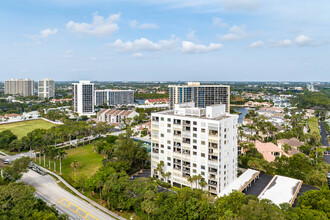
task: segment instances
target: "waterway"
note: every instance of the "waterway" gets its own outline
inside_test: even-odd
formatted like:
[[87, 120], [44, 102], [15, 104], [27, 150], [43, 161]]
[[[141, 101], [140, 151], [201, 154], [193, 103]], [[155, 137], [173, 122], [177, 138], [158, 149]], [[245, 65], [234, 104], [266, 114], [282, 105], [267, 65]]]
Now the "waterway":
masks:
[[250, 109], [244, 108], [235, 108], [234, 110], [238, 112], [242, 112], [241, 113], [239, 116], [238, 122], [241, 123], [243, 123], [243, 120], [246, 114], [248, 114], [249, 110]]

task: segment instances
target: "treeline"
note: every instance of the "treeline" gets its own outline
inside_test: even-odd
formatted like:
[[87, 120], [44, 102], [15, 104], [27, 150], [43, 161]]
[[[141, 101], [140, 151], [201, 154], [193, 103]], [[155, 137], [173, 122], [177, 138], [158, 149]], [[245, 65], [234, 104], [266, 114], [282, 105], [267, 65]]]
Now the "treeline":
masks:
[[35, 191], [33, 187], [20, 183], [14, 182], [20, 179], [23, 173], [28, 171], [28, 164], [30, 163], [30, 159], [26, 157], [23, 157], [12, 162], [12, 166], [7, 166], [3, 168], [3, 177], [0, 176], [0, 219], [36, 219], [59, 220], [65, 220], [69, 218], [65, 215], [60, 215], [58, 211], [52, 206], [48, 206], [42, 199], [36, 197], [34, 194]]
[[317, 108], [326, 109], [326, 110], [330, 109], [330, 89], [326, 89], [328, 90], [322, 90], [319, 92], [307, 92], [307, 91], [302, 94], [297, 95], [297, 97], [292, 99], [292, 101], [298, 108], [302, 109]]
[[20, 139], [17, 139], [17, 136], [13, 134], [10, 130], [6, 130], [0, 133], [0, 149], [4, 149], [8, 150], [12, 152], [19, 152], [27, 150], [34, 150], [38, 151], [43, 152], [45, 148], [49, 145], [53, 145], [63, 143], [67, 141], [92, 135], [100, 135], [106, 133], [110, 127], [104, 123], [99, 123], [95, 125], [90, 124], [83, 122], [79, 122], [71, 121], [67, 120], [64, 125], [55, 126], [49, 129], [36, 129], [28, 133], [27, 135]]

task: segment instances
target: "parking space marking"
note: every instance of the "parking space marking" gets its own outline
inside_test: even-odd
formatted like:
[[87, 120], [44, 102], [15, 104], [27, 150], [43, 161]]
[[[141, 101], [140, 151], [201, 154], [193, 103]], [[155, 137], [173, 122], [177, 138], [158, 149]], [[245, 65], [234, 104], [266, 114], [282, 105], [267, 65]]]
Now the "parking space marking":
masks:
[[93, 216], [79, 207], [68, 200], [64, 198], [60, 201], [58, 201], [59, 203], [72, 211], [82, 217], [87, 220], [99, 220]]

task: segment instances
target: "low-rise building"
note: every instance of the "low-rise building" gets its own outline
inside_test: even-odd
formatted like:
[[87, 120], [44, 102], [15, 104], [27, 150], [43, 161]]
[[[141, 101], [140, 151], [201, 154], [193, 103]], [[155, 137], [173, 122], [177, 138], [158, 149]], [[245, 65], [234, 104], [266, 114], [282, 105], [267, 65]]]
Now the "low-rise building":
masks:
[[134, 118], [134, 117], [139, 115], [140, 114], [134, 111], [128, 110], [104, 109], [103, 109], [97, 113], [97, 122], [106, 122], [110, 124], [115, 124], [122, 123], [124, 119], [130, 118]]
[[255, 144], [256, 149], [263, 155], [264, 159], [268, 161], [269, 162], [274, 161], [276, 157], [279, 157], [283, 155], [288, 156], [281, 148], [270, 142], [266, 143], [260, 141], [256, 141]]
[[169, 99], [165, 99], [165, 98], [163, 99], [148, 99], [145, 101], [145, 105], [149, 105], [164, 104], [169, 104]]

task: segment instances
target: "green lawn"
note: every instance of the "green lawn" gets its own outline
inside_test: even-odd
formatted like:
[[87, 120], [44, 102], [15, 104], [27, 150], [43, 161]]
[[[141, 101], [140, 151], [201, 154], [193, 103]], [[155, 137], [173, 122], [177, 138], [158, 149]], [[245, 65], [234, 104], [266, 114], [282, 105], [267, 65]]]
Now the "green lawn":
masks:
[[19, 122], [4, 124], [0, 125], [0, 132], [1, 132], [5, 130], [11, 130], [14, 134], [18, 136], [19, 140], [21, 138], [31, 131], [32, 131], [39, 128], [42, 129], [48, 129], [57, 125], [55, 125], [44, 120], [40, 119], [41, 120], [35, 120]]
[[315, 117], [311, 118], [310, 117], [307, 121], [308, 125], [310, 129], [310, 133], [311, 133], [315, 132], [319, 134], [320, 132], [318, 123], [318, 119]]
[[[102, 165], [103, 156], [93, 151], [94, 148], [93, 144], [87, 144], [87, 145], [65, 150], [67, 153], [66, 158], [62, 160], [62, 177], [67, 180], [71, 178], [73, 179], [75, 175], [79, 175], [80, 174], [84, 174], [89, 177], [96, 173], [96, 172]], [[74, 173], [74, 169], [71, 167], [71, 163], [75, 160], [79, 161], [80, 166], [77, 170], [76, 174]], [[56, 170], [59, 175], [59, 173], [60, 162], [56, 161]], [[51, 166], [50, 170], [53, 171], [54, 169], [54, 164], [52, 160], [51, 162]], [[46, 159], [46, 168], [49, 169], [48, 165], [50, 160]], [[39, 164], [39, 158], [36, 163]], [[43, 159], [41, 164], [43, 165]]]

